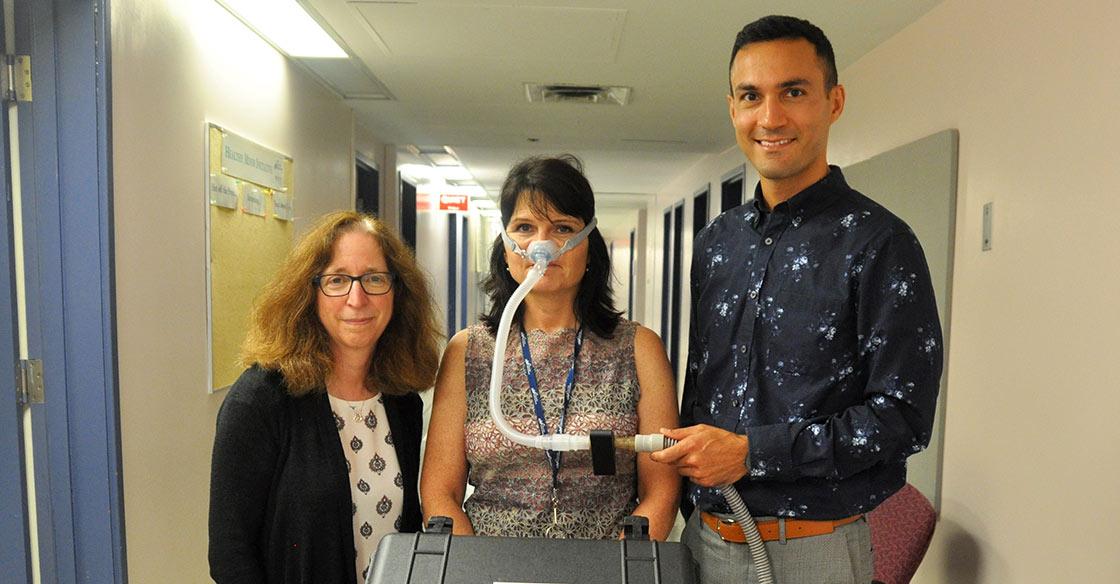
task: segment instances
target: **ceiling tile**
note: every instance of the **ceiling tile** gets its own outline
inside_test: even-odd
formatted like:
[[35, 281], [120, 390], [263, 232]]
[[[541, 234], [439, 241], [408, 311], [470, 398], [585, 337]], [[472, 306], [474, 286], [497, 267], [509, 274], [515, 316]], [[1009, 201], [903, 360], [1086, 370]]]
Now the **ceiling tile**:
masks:
[[478, 4], [470, 5], [435, 3], [412, 4], [372, 2], [349, 3], [365, 21], [384, 50], [393, 55], [410, 57], [469, 58], [500, 58], [504, 60], [610, 62], [615, 60], [627, 10], [620, 9], [492, 5]]

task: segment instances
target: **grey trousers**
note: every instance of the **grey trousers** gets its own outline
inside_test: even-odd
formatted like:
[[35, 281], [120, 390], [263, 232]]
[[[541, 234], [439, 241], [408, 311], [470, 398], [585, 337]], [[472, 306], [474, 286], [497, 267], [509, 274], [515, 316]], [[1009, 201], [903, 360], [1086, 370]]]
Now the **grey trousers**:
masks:
[[[784, 544], [778, 541], [765, 542], [776, 584], [867, 584], [871, 583], [873, 561], [869, 526], [865, 518], [837, 528], [832, 534], [787, 540]], [[698, 510], [691, 515], [680, 540], [689, 548], [701, 584], [725, 584], [738, 583], [757, 584], [758, 580], [746, 544], [724, 542], [714, 531], [703, 524]]]

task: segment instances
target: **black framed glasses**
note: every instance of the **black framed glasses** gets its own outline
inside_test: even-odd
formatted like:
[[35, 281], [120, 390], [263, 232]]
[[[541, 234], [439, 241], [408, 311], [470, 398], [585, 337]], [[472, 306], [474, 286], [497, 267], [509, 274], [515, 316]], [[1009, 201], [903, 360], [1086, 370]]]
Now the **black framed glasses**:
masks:
[[349, 294], [355, 281], [359, 282], [362, 289], [368, 295], [382, 295], [387, 293], [391, 290], [395, 278], [394, 274], [387, 272], [371, 272], [357, 276], [346, 274], [324, 274], [312, 278], [312, 283], [322, 291], [326, 296], [335, 297], [345, 296]]

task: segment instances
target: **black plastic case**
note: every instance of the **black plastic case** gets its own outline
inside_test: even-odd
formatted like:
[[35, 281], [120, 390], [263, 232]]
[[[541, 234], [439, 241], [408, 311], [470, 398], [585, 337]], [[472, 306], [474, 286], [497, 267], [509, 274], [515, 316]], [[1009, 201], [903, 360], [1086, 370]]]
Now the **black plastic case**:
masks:
[[426, 533], [396, 533], [385, 536], [380, 542], [365, 584], [692, 584], [696, 582], [689, 553], [684, 544], [652, 541], [644, 538], [640, 526], [626, 526], [631, 539], [615, 540], [594, 540], [452, 536], [448, 525], [430, 526]]

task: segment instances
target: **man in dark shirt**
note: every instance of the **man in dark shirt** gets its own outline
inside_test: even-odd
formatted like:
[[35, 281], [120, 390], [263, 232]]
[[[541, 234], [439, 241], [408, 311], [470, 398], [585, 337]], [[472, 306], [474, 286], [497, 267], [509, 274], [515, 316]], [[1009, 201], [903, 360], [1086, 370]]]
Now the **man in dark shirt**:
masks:
[[751, 566], [740, 526], [728, 522], [730, 510], [716, 487], [733, 483], [758, 522], [778, 582], [870, 582], [872, 566], [869, 529], [863, 516], [904, 484], [906, 458], [928, 445], [942, 368], [942, 336], [927, 266], [917, 238], [903, 221], [847, 185], [839, 168], [827, 165], [828, 130], [844, 111], [845, 91], [838, 83], [832, 47], [820, 29], [803, 19], [770, 16], [747, 25], [738, 35], [732, 54], [728, 103], [738, 145], [761, 176], [752, 201], [719, 216], [695, 238], [691, 277], [691, 319], [688, 363], [679, 430], [664, 431], [680, 444], [653, 455], [654, 460], [675, 465], [689, 480], [682, 508], [689, 520], [682, 540], [689, 545], [704, 582], [744, 582]]

